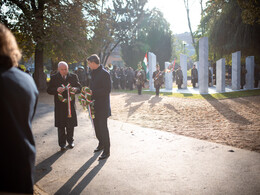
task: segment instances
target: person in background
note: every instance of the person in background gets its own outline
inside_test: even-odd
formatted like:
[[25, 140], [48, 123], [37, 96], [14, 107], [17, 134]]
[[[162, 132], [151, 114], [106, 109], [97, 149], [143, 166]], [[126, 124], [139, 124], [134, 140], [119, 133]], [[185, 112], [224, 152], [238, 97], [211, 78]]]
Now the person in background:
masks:
[[39, 94], [33, 79], [30, 75], [22, 71], [17, 68], [21, 55], [14, 36], [4, 25], [0, 23], [0, 88], [1, 92], [0, 99], [0, 109], [2, 113], [0, 119], [2, 139], [0, 143], [0, 154], [1, 158], [0, 163], [0, 194], [5, 193], [12, 193], [33, 194], [35, 157], [36, 155], [35, 143], [32, 132], [32, 121], [34, 117], [37, 105], [38, 95]]
[[181, 85], [183, 84], [183, 72], [182, 74], [181, 66], [179, 66], [176, 72], [176, 84], [178, 85], [178, 89], [181, 89]]
[[245, 84], [246, 84], [246, 77], [247, 71], [244, 64], [242, 64], [241, 67], [241, 89], [243, 89]]
[[144, 84], [145, 80], [145, 74], [141, 66], [142, 65], [139, 65], [137, 71], [136, 69], [136, 73], [135, 77], [136, 81], [135, 83], [137, 87], [138, 91], [138, 95], [141, 95], [142, 91], [142, 88]]
[[198, 83], [198, 70], [197, 70], [195, 65], [193, 65], [193, 67], [191, 71], [191, 79], [193, 87], [194, 89], [196, 87], [196, 83]]
[[163, 75], [164, 72], [160, 71], [160, 66], [158, 63], [156, 66], [156, 70], [157, 71], [153, 72], [154, 86], [156, 90], [156, 96], [159, 96], [159, 92], [160, 88], [163, 83], [163, 77], [164, 73]]

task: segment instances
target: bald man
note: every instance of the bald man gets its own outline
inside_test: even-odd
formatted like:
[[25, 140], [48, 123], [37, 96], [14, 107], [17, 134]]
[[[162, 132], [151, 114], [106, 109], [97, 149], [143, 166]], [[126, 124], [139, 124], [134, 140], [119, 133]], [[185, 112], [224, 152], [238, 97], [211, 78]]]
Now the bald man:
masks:
[[[67, 91], [66, 86], [70, 85], [70, 90], [76, 93], [79, 93], [81, 88], [77, 75], [69, 72], [67, 63], [63, 61], [58, 63], [58, 72], [52, 76], [47, 90], [48, 94], [54, 95], [55, 111], [55, 125], [58, 129], [58, 143], [62, 151], [64, 151], [68, 148], [72, 149], [74, 146], [74, 127], [77, 126], [77, 117], [75, 107], [75, 99], [70, 101], [71, 105], [71, 117], [68, 117], [68, 102], [62, 102], [58, 97], [58, 93], [61, 93], [64, 99], [68, 99], [67, 96]], [[66, 141], [69, 144], [66, 147]]]

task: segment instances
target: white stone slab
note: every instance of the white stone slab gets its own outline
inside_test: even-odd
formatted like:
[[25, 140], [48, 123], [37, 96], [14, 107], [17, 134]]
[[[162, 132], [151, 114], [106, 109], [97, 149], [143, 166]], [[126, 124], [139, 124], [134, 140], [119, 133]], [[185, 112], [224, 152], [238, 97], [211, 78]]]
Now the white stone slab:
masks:
[[[173, 77], [172, 72], [165, 72], [165, 86], [166, 90], [172, 90], [173, 82]], [[169, 62], [165, 62], [165, 69], [167, 70], [171, 63]]]
[[232, 88], [233, 90], [237, 90], [240, 89], [241, 81], [241, 53], [242, 52], [238, 51], [234, 53], [232, 53]]
[[154, 81], [152, 77], [153, 75], [153, 73], [156, 69], [156, 55], [151, 52], [148, 52], [148, 60], [149, 76], [149, 89], [150, 91], [154, 91], [155, 90], [154, 85]]
[[201, 94], [207, 94], [208, 92], [208, 37], [204, 37], [199, 40], [199, 70], [198, 68], [199, 76], [199, 90]]
[[247, 69], [246, 80], [245, 89], [253, 89], [254, 87], [254, 56], [248, 56], [246, 59], [246, 71]]
[[223, 58], [219, 60], [216, 63], [216, 91], [220, 93], [226, 92], [225, 91], [225, 59]]
[[180, 64], [183, 75], [183, 81], [182, 88], [185, 89], [187, 88], [187, 56], [183, 54], [180, 54]]

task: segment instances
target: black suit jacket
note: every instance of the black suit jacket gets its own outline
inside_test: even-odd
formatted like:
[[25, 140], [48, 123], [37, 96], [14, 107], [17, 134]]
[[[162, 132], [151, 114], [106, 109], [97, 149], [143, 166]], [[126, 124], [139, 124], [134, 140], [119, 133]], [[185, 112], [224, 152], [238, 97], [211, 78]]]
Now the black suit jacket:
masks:
[[[68, 73], [66, 80], [63, 79], [59, 72], [51, 76], [51, 78], [47, 91], [50, 95], [54, 95], [55, 111], [55, 127], [73, 127], [77, 126], [77, 117], [75, 107], [75, 99], [71, 101], [71, 109], [72, 117], [68, 119], [68, 108], [67, 103], [62, 102], [58, 99], [58, 95], [57, 88], [62, 86], [62, 84], [66, 86], [67, 86], [69, 82], [72, 88], [73, 87], [77, 88], [77, 92], [75, 93], [79, 93], [81, 88], [77, 75], [72, 73]], [[66, 89], [63, 93], [63, 97], [67, 99], [67, 92]]]
[[1, 135], [0, 150], [0, 192], [6, 191], [16, 193], [33, 193], [33, 182], [35, 159], [36, 152], [34, 140], [31, 127], [36, 108], [38, 96], [38, 91], [34, 82], [31, 76], [14, 67], [7, 70], [0, 69], [0, 109], [1, 113], [0, 122]]
[[98, 118], [102, 118], [111, 116], [110, 101], [111, 83], [110, 74], [100, 65], [97, 69], [92, 71], [91, 73], [90, 90], [91, 88], [93, 94], [92, 96], [92, 100], [94, 100], [94, 104], [95, 116]]

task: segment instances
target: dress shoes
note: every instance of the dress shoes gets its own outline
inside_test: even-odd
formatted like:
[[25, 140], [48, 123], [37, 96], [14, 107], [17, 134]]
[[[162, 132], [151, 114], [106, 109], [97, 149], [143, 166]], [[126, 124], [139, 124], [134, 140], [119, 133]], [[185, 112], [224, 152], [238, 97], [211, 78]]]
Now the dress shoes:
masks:
[[100, 155], [99, 160], [102, 160], [108, 158], [110, 155], [110, 153], [105, 153], [103, 152], [101, 156]]
[[65, 150], [66, 152], [66, 147], [64, 146], [62, 147], [60, 147], [60, 151], [64, 152]]
[[72, 143], [68, 145], [68, 148], [72, 149], [72, 147], [73, 149], [75, 145], [76, 144]]
[[104, 149], [104, 147], [97, 147], [94, 151], [94, 153], [98, 152]]

